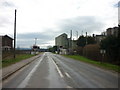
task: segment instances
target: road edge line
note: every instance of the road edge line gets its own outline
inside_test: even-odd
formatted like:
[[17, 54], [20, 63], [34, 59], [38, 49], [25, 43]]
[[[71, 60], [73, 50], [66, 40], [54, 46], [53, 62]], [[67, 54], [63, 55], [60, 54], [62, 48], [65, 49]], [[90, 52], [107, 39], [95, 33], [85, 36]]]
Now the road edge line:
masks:
[[37, 55], [39, 56], [35, 58], [29, 62], [22, 66], [12, 72], [9, 73], [2, 77], [2, 81], [4, 81], [5, 80], [18, 71], [28, 65], [34, 61], [41, 56]]
[[[41, 60], [37, 63], [38, 64], [34, 66], [34, 67], [26, 77], [20, 84], [20, 85], [17, 86], [17, 88], [25, 88], [28, 83], [30, 78], [32, 75], [36, 70], [43, 59], [45, 54], [43, 54], [40, 59]], [[27, 83], [26, 84], [26, 82], [27, 82]]]

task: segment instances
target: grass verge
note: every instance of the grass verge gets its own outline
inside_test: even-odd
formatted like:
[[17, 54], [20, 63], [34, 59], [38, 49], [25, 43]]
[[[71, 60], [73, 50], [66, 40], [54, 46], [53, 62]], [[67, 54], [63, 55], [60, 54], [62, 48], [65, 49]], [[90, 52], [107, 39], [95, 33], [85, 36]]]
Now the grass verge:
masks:
[[31, 57], [36, 55], [26, 54], [20, 54], [16, 55], [16, 56], [15, 60], [14, 58], [10, 59], [6, 59], [2, 60], [2, 67], [5, 67], [20, 61]]
[[115, 71], [120, 73], [120, 66], [114, 65], [113, 64], [105, 63], [103, 61], [103, 63], [89, 59], [85, 57], [77, 55], [65, 55], [63, 56], [67, 57], [77, 60], [81, 61], [95, 65], [103, 68]]

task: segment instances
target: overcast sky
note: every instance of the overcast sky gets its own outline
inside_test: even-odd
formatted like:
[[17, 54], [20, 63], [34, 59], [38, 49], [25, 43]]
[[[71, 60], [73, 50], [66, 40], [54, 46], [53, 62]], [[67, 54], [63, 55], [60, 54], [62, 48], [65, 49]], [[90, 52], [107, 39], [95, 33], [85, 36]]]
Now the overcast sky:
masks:
[[44, 48], [50, 45], [54, 45], [55, 43], [54, 38], [63, 33], [67, 33], [69, 38], [70, 29], [71, 30], [73, 30], [74, 39], [76, 39], [76, 31], [78, 31], [80, 36], [82, 33], [88, 32], [89, 35], [93, 34], [101, 34], [101, 32], [105, 31], [107, 28], [117, 26], [118, 24], [118, 1], [120, 0], [0, 0], [0, 35], [5, 35], [5, 34], [9, 35], [13, 38], [14, 28], [14, 10], [17, 9], [17, 47], [22, 47], [27, 48], [31, 47], [34, 43], [35, 42], [35, 38], [37, 38], [37, 44], [42, 48]]

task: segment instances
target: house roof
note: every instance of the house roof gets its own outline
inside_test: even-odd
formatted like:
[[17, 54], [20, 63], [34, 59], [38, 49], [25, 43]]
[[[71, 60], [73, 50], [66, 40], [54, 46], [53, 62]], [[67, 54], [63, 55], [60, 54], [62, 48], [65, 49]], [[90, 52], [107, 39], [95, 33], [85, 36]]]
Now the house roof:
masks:
[[62, 34], [56, 37], [57, 38], [65, 35], [66, 36], [68, 35], [65, 33]]
[[5, 36], [0, 36], [1, 37], [7, 37], [13, 40], [14, 39], [7, 35], [3, 35]]

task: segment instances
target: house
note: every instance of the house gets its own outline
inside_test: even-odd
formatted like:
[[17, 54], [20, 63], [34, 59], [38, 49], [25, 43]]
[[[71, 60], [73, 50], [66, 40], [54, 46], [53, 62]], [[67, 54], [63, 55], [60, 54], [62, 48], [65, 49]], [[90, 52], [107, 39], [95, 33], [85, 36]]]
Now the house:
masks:
[[12, 50], [13, 48], [13, 38], [9, 37], [11, 36], [5, 35], [4, 36], [0, 36], [1, 40], [0, 42], [2, 46], [2, 50]]

